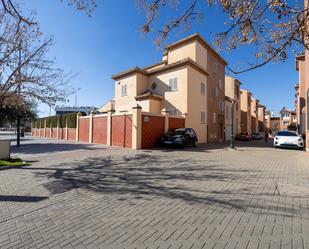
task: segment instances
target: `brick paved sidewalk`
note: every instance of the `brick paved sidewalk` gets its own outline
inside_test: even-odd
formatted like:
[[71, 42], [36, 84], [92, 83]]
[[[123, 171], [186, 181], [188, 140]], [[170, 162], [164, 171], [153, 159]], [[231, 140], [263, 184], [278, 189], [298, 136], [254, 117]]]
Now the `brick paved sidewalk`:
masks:
[[31, 159], [37, 158], [38, 162], [29, 167], [0, 171], [0, 248], [235, 248], [309, 248], [309, 156], [303, 152], [287, 150], [277, 150], [260, 146], [241, 147], [236, 151], [217, 148], [213, 150], [171, 150], [137, 151], [108, 148], [98, 146], [83, 148], [82, 146], [76, 150], [64, 150], [51, 153], [27, 155]]

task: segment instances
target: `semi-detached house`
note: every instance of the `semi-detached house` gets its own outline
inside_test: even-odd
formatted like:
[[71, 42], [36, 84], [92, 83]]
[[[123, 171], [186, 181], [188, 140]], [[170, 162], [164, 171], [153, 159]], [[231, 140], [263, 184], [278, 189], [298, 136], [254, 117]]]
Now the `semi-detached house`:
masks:
[[144, 68], [136, 67], [111, 76], [115, 82], [115, 97], [100, 109], [106, 111], [112, 108], [116, 113], [130, 113], [133, 107], [140, 106], [143, 112], [164, 115], [185, 117], [185, 126], [194, 128], [198, 136], [199, 143], [223, 141], [224, 137], [225, 117], [224, 118], [225, 103], [225, 67], [228, 63], [197, 33], [171, 44], [166, 47], [163, 56], [162, 61], [153, 65]]

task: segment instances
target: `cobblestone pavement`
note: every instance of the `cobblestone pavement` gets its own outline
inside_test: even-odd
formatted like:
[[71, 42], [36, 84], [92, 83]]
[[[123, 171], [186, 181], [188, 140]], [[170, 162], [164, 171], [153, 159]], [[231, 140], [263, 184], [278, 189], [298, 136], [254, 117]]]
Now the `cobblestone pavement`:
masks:
[[0, 248], [188, 248], [260, 248], [309, 248], [309, 155], [301, 151], [283, 150], [264, 147], [262, 142], [256, 142], [247, 148], [248, 143], [239, 144], [238, 149], [234, 151], [218, 146], [201, 147], [196, 149], [137, 151], [74, 143], [59, 143], [54, 140], [29, 139], [21, 149], [14, 149], [14, 155], [35, 161], [32, 166], [16, 169], [0, 170]]

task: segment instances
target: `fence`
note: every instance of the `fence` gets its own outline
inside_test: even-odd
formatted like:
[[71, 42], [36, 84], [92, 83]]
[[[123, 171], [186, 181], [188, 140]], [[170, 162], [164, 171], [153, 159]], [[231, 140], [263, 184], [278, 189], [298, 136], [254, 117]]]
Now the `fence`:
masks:
[[185, 119], [181, 117], [172, 117], [164, 115], [142, 112], [140, 106], [133, 109], [132, 113], [124, 114], [113, 114], [113, 111], [106, 114], [83, 116], [78, 115], [76, 121], [76, 128], [67, 128], [67, 124], [65, 128], [49, 128], [45, 127], [32, 129], [32, 135], [35, 136], [58, 139], [72, 140], [90, 143], [102, 144], [110, 146], [117, 146], [126, 148], [141, 149], [151, 148], [157, 145], [163, 135], [168, 131], [173, 129], [185, 127]]

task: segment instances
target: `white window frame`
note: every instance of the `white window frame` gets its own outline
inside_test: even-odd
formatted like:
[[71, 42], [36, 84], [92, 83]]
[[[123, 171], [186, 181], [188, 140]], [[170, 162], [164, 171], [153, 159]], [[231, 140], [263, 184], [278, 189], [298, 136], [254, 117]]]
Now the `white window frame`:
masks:
[[169, 91], [173, 92], [174, 91], [178, 91], [178, 78], [171, 78], [173, 79], [169, 79]]
[[219, 97], [219, 90], [217, 86], [215, 89], [215, 97]]
[[125, 85], [121, 85], [121, 95], [122, 97], [127, 96], [127, 84], [123, 84]]
[[200, 120], [201, 124], [206, 124], [206, 112], [201, 112], [200, 115]]

